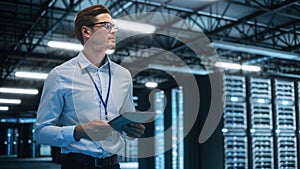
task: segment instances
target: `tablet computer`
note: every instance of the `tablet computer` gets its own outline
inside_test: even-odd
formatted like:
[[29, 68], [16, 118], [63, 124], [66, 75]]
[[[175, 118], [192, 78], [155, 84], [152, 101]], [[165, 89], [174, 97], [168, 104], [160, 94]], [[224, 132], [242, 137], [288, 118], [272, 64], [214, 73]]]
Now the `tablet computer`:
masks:
[[108, 122], [114, 129], [120, 132], [124, 129], [123, 128], [131, 123], [135, 122], [138, 123], [145, 123], [150, 122], [155, 119], [156, 113], [154, 112], [126, 112], [122, 114]]

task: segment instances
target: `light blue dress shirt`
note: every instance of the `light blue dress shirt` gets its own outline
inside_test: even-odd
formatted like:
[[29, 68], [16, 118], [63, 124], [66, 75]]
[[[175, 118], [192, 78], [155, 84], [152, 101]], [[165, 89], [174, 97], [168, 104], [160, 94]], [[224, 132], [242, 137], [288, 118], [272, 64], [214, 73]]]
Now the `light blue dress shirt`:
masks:
[[124, 140], [121, 134], [114, 130], [106, 140], [98, 141], [93, 141], [86, 139], [82, 139], [76, 143], [73, 136], [74, 129], [77, 124], [84, 123], [95, 120], [105, 120], [105, 110], [93, 83], [88, 73], [89, 72], [96, 83], [104, 100], [106, 99], [109, 82], [108, 67], [108, 61], [111, 69], [111, 89], [108, 101], [108, 121], [127, 111], [135, 111], [132, 95], [132, 80], [130, 72], [128, 70], [113, 62], [107, 57], [105, 64], [99, 68], [90, 63], [88, 59], [84, 55], [81, 51], [78, 56], [56, 67], [49, 73], [48, 77], [45, 81], [43, 90], [37, 114], [37, 119], [35, 132], [37, 142], [41, 144], [61, 147], [61, 151], [64, 155], [70, 152], [77, 153], [81, 153], [95, 157], [106, 157], [115, 154], [120, 154], [124, 144]]

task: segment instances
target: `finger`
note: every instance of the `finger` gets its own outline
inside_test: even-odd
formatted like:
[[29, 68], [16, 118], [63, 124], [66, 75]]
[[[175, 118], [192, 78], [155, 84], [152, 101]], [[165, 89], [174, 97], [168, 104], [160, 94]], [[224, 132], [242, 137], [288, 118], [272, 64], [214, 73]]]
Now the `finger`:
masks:
[[129, 130], [124, 132], [128, 135], [127, 136], [136, 138], [141, 136], [142, 135], [135, 132]]
[[145, 130], [145, 126], [139, 123], [133, 123], [129, 124], [129, 126], [134, 127], [140, 129]]
[[133, 137], [134, 136], [135, 137], [139, 137], [144, 133], [144, 129], [136, 128], [137, 127], [126, 126], [128, 127], [124, 128], [124, 130], [128, 136]]
[[132, 131], [138, 133], [143, 133], [144, 132], [144, 128], [143, 128], [140, 126], [133, 126], [135, 127], [132, 126], [127, 127]]

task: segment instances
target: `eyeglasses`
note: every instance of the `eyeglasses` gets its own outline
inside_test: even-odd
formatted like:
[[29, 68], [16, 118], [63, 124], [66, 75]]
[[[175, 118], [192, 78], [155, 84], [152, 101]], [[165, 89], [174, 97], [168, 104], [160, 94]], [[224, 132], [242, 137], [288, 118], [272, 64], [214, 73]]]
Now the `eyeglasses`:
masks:
[[114, 28], [116, 32], [118, 29], [117, 25], [114, 24], [110, 22], [96, 22], [94, 23], [93, 23], [89, 25], [86, 26], [91, 27], [93, 27], [97, 25], [97, 24], [101, 24], [102, 26], [100, 27], [104, 27], [107, 31], [111, 33], [113, 27]]

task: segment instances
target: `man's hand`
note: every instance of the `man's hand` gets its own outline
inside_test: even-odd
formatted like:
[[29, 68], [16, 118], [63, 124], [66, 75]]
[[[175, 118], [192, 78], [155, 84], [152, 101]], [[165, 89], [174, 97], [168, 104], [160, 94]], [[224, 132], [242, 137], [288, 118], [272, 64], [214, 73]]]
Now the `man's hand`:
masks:
[[75, 140], [78, 141], [82, 138], [84, 138], [97, 141], [106, 139], [111, 133], [112, 129], [110, 125], [107, 122], [103, 121], [96, 120], [87, 123], [78, 125], [75, 127], [74, 136]]
[[145, 126], [143, 124], [137, 123], [132, 123], [128, 125], [129, 126], [124, 127], [123, 131], [128, 135], [126, 136], [137, 138], [141, 137], [144, 133], [145, 130]]

